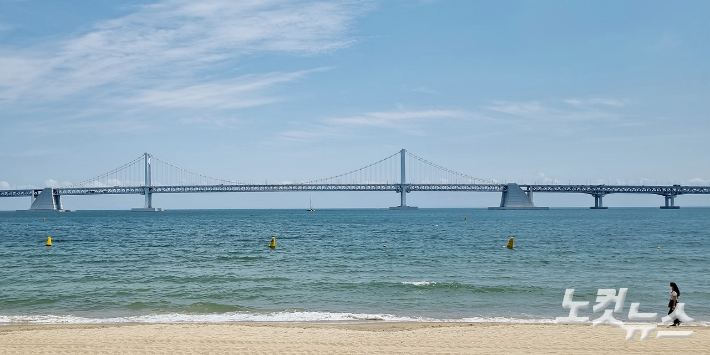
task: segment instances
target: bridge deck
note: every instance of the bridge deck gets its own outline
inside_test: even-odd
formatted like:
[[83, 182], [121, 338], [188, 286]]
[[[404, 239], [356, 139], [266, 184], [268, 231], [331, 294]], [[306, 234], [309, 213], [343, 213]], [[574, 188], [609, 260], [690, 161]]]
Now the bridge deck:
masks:
[[[358, 184], [241, 184], [237, 185], [175, 186], [149, 186], [149, 193], [195, 193], [218, 192], [288, 192], [311, 191], [380, 191], [401, 192], [402, 186], [409, 192], [418, 191], [457, 191], [480, 192], [504, 192], [507, 188], [507, 184]], [[653, 194], [665, 196], [672, 196], [694, 194], [710, 194], [710, 186], [637, 186], [615, 185], [519, 185], [523, 190], [535, 192], [556, 193], [580, 193], [596, 195], [605, 195], [618, 193], [633, 194]], [[94, 195], [117, 194], [145, 194], [145, 187], [138, 186], [134, 187], [105, 187], [83, 188], [58, 188], [54, 189], [56, 195]], [[36, 196], [43, 189], [23, 189], [21, 190], [0, 190], [0, 197]]]

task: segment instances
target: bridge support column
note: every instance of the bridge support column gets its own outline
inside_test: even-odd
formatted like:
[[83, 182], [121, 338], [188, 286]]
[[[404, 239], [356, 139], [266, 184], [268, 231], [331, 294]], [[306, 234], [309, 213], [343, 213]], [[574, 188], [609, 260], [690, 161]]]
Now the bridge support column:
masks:
[[151, 183], [152, 179], [151, 174], [151, 157], [149, 153], [144, 153], [145, 171], [144, 196], [145, 194], [145, 204], [143, 208], [132, 208], [131, 211], [136, 212], [161, 212], [164, 210], [161, 208], [152, 208], [152, 194], [150, 191]]
[[419, 207], [411, 206], [407, 206], [406, 203], [407, 184], [406, 183], [406, 165], [405, 167], [406, 159], [406, 150], [402, 149], [400, 152], [401, 160], [401, 182], [399, 191], [401, 196], [400, 197], [401, 201], [400, 206], [390, 207], [389, 210], [417, 210]]
[[661, 209], [678, 209], [681, 207], [674, 204], [674, 200], [676, 196], [677, 195], [666, 195], [668, 196], [664, 196], [665, 200], [665, 204], [664, 206], [660, 206]]
[[403, 188], [401, 192], [400, 193], [401, 197], [401, 201], [400, 206], [406, 206], [406, 187], [403, 186]]
[[595, 201], [595, 205], [594, 207], [590, 207], [590, 209], [608, 209], [608, 207], [604, 206], [603, 205], [603, 194], [594, 194]]
[[528, 186], [527, 191], [523, 191], [518, 184], [512, 183], [508, 183], [506, 189], [502, 193], [501, 202], [499, 207], [488, 207], [489, 210], [546, 210], [550, 207], [536, 207], [532, 200], [532, 191], [530, 186]]
[[29, 210], [17, 210], [22, 212], [26, 211], [33, 212], [75, 212], [71, 210], [64, 210], [62, 204], [61, 200], [61, 196], [52, 188], [45, 188], [35, 196], [33, 193], [32, 198], [32, 202], [31, 206]]
[[149, 187], [145, 187], [147, 188], [144, 188], [145, 202], [144, 208], [147, 209], [153, 208], [152, 205], [152, 194]]

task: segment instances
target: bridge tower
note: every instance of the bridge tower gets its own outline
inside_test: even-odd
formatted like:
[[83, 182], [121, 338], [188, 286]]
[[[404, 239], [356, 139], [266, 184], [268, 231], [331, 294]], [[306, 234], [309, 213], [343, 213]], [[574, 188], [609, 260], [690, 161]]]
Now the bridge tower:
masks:
[[151, 188], [152, 184], [151, 169], [151, 155], [148, 153], [144, 153], [144, 159], [145, 169], [144, 167], [145, 175], [145, 179], [143, 189], [143, 193], [145, 196], [145, 204], [143, 208], [132, 208], [131, 211], [136, 212], [161, 212], [164, 210], [161, 208], [152, 208], [152, 195]]
[[400, 168], [401, 166], [401, 182], [397, 190], [400, 194], [401, 202], [399, 206], [391, 207], [390, 206], [390, 210], [416, 210], [419, 208], [415, 206], [406, 206], [406, 193], [408, 193], [408, 186], [406, 182], [406, 149], [401, 149], [400, 154], [401, 158]]

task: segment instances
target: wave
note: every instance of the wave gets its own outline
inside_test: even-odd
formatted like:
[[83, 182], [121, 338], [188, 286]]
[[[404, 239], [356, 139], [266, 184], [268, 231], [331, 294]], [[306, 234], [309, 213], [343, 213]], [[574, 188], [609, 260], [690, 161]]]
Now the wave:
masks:
[[[138, 323], [147, 324], [176, 323], [220, 323], [243, 322], [272, 322], [295, 323], [332, 323], [387, 322], [431, 322], [454, 323], [509, 323], [532, 324], [554, 324], [554, 318], [540, 318], [536, 319], [528, 318], [496, 317], [470, 317], [450, 319], [446, 318], [442, 319], [426, 317], [402, 316], [387, 314], [378, 314], [335, 312], [296, 311], [283, 311], [267, 313], [233, 312], [206, 314], [172, 313], [117, 317], [86, 317], [71, 315], [57, 315], [53, 314], [37, 315], [0, 316], [0, 326], [17, 325], [70, 324], [134, 324]], [[695, 321], [688, 324], [688, 326], [710, 326], [710, 321]]]
[[422, 281], [410, 281], [412, 282], [405, 281], [400, 283], [402, 284], [408, 285], [421, 286], [436, 285], [436, 282]]
[[519, 285], [477, 285], [455, 282], [416, 281], [388, 282], [377, 281], [371, 283], [369, 285], [387, 287], [412, 287], [410, 286], [429, 289], [456, 289], [472, 293], [493, 293], [522, 294], [533, 293], [538, 294], [545, 291], [544, 287]]
[[[119, 317], [98, 318], [69, 315], [34, 315], [0, 316], [0, 326], [19, 325], [72, 324], [153, 324], [176, 323], [218, 323], [251, 322], [314, 323], [402, 322], [430, 322], [453, 323], [506, 323], [529, 324], [554, 324], [553, 318], [534, 319], [500, 317], [471, 317], [452, 319], [441, 319], [425, 317], [412, 317], [387, 314], [341, 313], [319, 312], [301, 312], [245, 313], [234, 312], [218, 314], [191, 314], [177, 313]], [[693, 321], [685, 326], [710, 326], [710, 321]]]
[[0, 325], [41, 324], [110, 324], [133, 323], [215, 323], [238, 322], [357, 322], [460, 322], [533, 323], [552, 323], [553, 319], [522, 319], [499, 317], [478, 317], [454, 319], [441, 319], [425, 317], [400, 316], [389, 314], [348, 313], [344, 312], [333, 312], [285, 311], [283, 312], [261, 313], [233, 312], [201, 314], [175, 313], [103, 318], [95, 317], [86, 317], [71, 315], [32, 315], [0, 316]]

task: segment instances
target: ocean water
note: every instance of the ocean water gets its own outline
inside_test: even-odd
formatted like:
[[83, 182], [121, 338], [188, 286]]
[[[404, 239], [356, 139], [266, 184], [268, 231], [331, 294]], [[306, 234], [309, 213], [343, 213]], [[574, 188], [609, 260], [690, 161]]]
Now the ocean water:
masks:
[[[171, 210], [160, 213], [133, 213], [126, 211], [82, 211], [54, 214], [0, 212], [0, 324], [37, 323], [201, 322], [250, 321], [468, 321], [548, 322], [569, 312], [560, 305], [566, 288], [575, 288], [575, 301], [590, 301], [590, 309], [580, 311], [581, 316], [599, 317], [591, 311], [599, 288], [628, 288], [624, 312], [615, 316], [624, 320], [631, 302], [641, 302], [640, 311], [666, 315], [670, 280], [679, 285], [686, 312], [699, 325], [710, 325], [710, 209], [613, 208], [608, 210], [554, 209], [547, 211], [491, 211], [480, 209], [424, 209], [417, 211], [361, 210]], [[503, 247], [510, 236], [516, 237], [514, 250]], [[276, 249], [267, 248], [272, 235], [278, 240]], [[53, 247], [44, 246], [47, 235], [52, 237]]]

